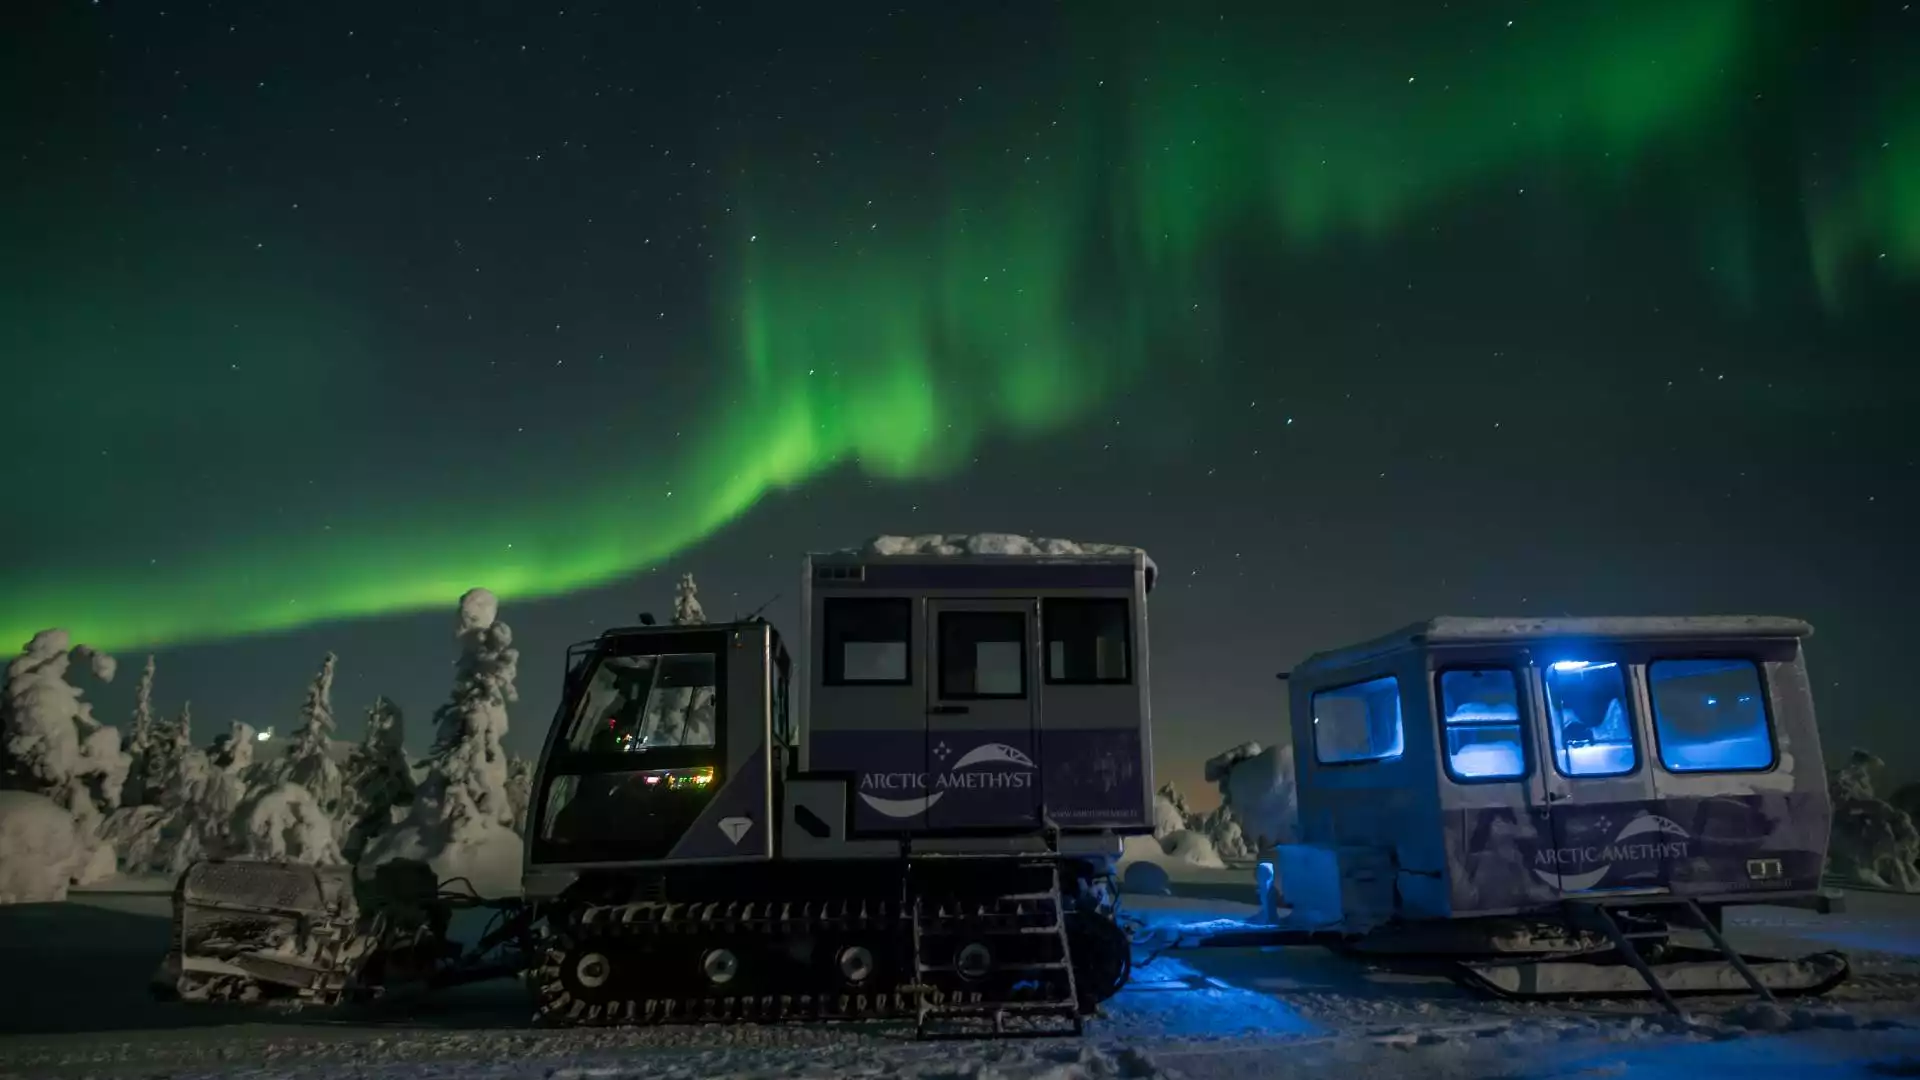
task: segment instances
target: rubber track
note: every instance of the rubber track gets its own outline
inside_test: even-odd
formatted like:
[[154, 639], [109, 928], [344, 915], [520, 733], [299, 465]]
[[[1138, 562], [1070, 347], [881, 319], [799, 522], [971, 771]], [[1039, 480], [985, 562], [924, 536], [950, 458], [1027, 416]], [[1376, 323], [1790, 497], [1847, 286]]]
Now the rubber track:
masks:
[[[850, 993], [834, 988], [815, 993], [750, 996], [704, 993], [629, 999], [609, 1004], [590, 1004], [570, 995], [562, 980], [561, 967], [569, 953], [600, 951], [616, 958], [625, 945], [656, 937], [757, 935], [765, 940], [770, 951], [787, 935], [867, 932], [893, 936], [900, 950], [891, 967], [907, 967], [908, 925], [897, 904], [882, 902], [757, 903], [733, 901], [689, 904], [652, 902], [587, 907], [557, 936], [532, 974], [539, 1022], [562, 1026], [635, 1026], [676, 1023], [760, 1023], [913, 1017], [923, 996], [933, 1004], [978, 1004], [980, 994], [953, 993], [899, 982], [878, 992]], [[964, 918], [987, 920], [1023, 917], [1012, 905], [996, 905], [994, 910], [978, 909]]]

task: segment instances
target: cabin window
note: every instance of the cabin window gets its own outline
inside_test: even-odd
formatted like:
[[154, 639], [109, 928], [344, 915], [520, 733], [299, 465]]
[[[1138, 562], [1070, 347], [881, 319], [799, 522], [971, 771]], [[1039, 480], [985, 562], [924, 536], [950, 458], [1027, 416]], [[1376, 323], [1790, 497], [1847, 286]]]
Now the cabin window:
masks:
[[1671, 772], [1759, 771], [1775, 765], [1775, 751], [1766, 707], [1764, 689], [1758, 665], [1747, 659], [1671, 659], [1653, 661], [1647, 668], [1657, 741], [1662, 765]]
[[906, 685], [912, 683], [909, 659], [913, 602], [906, 598], [829, 597], [825, 600], [823, 617], [824, 663], [823, 680], [825, 685]]
[[567, 744], [570, 751], [594, 754], [635, 752], [668, 747], [714, 747], [716, 716], [716, 660], [712, 653], [684, 654], [605, 656], [593, 671]]
[[1625, 775], [1638, 767], [1637, 741], [1629, 709], [1627, 685], [1623, 665], [1608, 661], [1563, 660], [1551, 664], [1543, 674], [1557, 769], [1568, 777], [1599, 777]]
[[1513, 670], [1501, 669], [1454, 669], [1439, 674], [1442, 728], [1445, 739], [1449, 773], [1457, 780], [1467, 782], [1517, 779], [1526, 773], [1518, 681]]
[[1404, 732], [1400, 697], [1396, 678], [1384, 676], [1364, 682], [1315, 692], [1311, 701], [1316, 759], [1323, 764], [1357, 763], [1398, 758], [1404, 751]]
[[1067, 599], [1051, 598], [1042, 600], [1042, 624], [1047, 656], [1046, 681], [1051, 684], [1124, 684], [1130, 682], [1130, 636], [1128, 602], [1125, 598], [1087, 599]]
[[1026, 696], [1026, 613], [1017, 611], [943, 611], [938, 614], [939, 654], [939, 696], [944, 699], [1013, 698]]

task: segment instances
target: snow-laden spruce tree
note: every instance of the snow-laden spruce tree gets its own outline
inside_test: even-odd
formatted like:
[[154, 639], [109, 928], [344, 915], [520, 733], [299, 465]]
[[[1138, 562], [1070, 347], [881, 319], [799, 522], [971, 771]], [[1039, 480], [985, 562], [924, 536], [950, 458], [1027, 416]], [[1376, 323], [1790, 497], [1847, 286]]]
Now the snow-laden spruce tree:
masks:
[[[641, 729], [644, 742], [656, 746], [704, 745], [712, 743], [715, 718], [716, 695], [713, 687], [677, 686], [655, 690], [648, 702]], [[689, 573], [680, 575], [676, 588], [673, 623], [682, 626], [704, 625], [706, 619], [693, 575]]]
[[1843, 764], [1829, 771], [1829, 790], [1832, 802], [1832, 826], [1827, 872], [1837, 877], [1877, 888], [1888, 888], [1911, 893], [1920, 891], [1920, 831], [1908, 814], [1876, 796], [1872, 774], [1885, 765], [1877, 756], [1855, 748]]
[[345, 781], [341, 766], [332, 757], [332, 747], [335, 724], [331, 701], [331, 690], [335, 675], [336, 655], [328, 651], [324, 656], [319, 670], [307, 689], [299, 724], [293, 734], [284, 757], [262, 769], [256, 781], [262, 788], [285, 783], [297, 784], [305, 790], [331, 820], [339, 811], [345, 795]]
[[698, 598], [698, 587], [692, 573], [684, 573], [678, 578], [672, 621], [674, 625], [701, 625], [706, 623], [705, 611]]
[[68, 671], [75, 660], [87, 666], [98, 679], [110, 682], [116, 670], [113, 657], [84, 645], [72, 646], [66, 629], [48, 629], [37, 634], [8, 666], [5, 699], [0, 704], [0, 785], [49, 797], [74, 817], [79, 842], [86, 850], [86, 862], [75, 878], [83, 885], [112, 875], [116, 869], [113, 847], [101, 841], [98, 833], [105, 816], [118, 807], [130, 761], [121, 749], [119, 730], [96, 721], [79, 688], [66, 681]]
[[1153, 836], [1157, 839], [1162, 839], [1174, 833], [1184, 831], [1191, 827], [1196, 817], [1182, 792], [1170, 781], [1161, 785], [1154, 797], [1154, 813]]
[[361, 863], [362, 872], [392, 859], [407, 858], [427, 862], [443, 881], [462, 877], [484, 896], [506, 895], [518, 889], [522, 842], [512, 829], [513, 811], [507, 783], [507, 759], [500, 742], [508, 729], [507, 705], [516, 699], [517, 655], [509, 626], [498, 620], [498, 599], [485, 589], [471, 589], [460, 599], [457, 636], [461, 646], [452, 696], [436, 713], [436, 739], [428, 758], [426, 774], [404, 819], [369, 845]]
[[414, 797], [415, 782], [404, 750], [404, 718], [400, 707], [384, 697], [377, 698], [369, 710], [361, 741], [350, 752], [344, 772], [345, 793], [333, 822], [345, 858], [357, 862], [369, 842], [394, 824], [396, 812], [408, 806]]
[[138, 805], [126, 805], [109, 815], [102, 827], [102, 836], [115, 847], [126, 873], [176, 873], [186, 866], [174, 867], [171, 852], [178, 844], [178, 838], [189, 831], [189, 809], [211, 769], [204, 752], [194, 747], [191, 738], [191, 707], [189, 701], [174, 718], [153, 719], [144, 764], [149, 801]]
[[152, 708], [152, 693], [156, 670], [155, 657], [149, 653], [135, 687], [134, 703], [123, 748], [129, 756], [129, 767], [120, 802], [123, 807], [151, 806], [157, 799], [158, 785], [151, 776], [152, 747], [161, 733]]
[[162, 806], [168, 805], [168, 793], [180, 790], [178, 776], [187, 757], [196, 752], [192, 738], [191, 702], [183, 702], [179, 713], [171, 718], [163, 717], [155, 722], [155, 732], [149, 743], [147, 754], [147, 772], [151, 788], [156, 792], [155, 801]]
[[233, 837], [240, 854], [247, 858], [321, 865], [344, 865], [346, 860], [336, 841], [332, 823], [316, 798], [302, 785], [288, 781], [268, 784], [253, 791], [239, 809], [233, 827]]
[[536, 761], [517, 755], [510, 754], [508, 760], [507, 793], [513, 816], [512, 828], [523, 837], [527, 836], [527, 817], [531, 800]]
[[167, 814], [138, 863], [129, 854], [129, 868], [177, 875], [200, 859], [233, 857], [245, 850], [237, 831], [238, 812], [247, 803], [255, 733], [249, 725], [235, 722], [205, 750], [191, 745], [191, 713], [187, 706], [168, 734], [180, 744], [162, 789], [161, 804]]

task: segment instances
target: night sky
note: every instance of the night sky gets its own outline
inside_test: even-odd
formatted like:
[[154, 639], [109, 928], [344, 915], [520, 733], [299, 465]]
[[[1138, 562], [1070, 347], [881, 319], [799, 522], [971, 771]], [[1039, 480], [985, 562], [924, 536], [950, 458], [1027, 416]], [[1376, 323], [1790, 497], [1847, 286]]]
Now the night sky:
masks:
[[[1157, 742], [1163, 772], [1196, 788], [1198, 756], [1282, 733], [1280, 671], [1310, 652], [1433, 614], [1770, 612], [1809, 618], [1818, 702], [1831, 745], [1869, 744], [1905, 774], [1920, 773], [1911, 691], [1920, 461], [1920, 10], [1899, 0], [1498, 2], [680, 3], [30, 3], [0, 32], [0, 359], [7, 462], [0, 542], [0, 642], [52, 625], [122, 654], [158, 651], [161, 704], [192, 698], [202, 742], [229, 718], [288, 729], [322, 651], [341, 653], [335, 699], [348, 737], [377, 692], [407, 707], [417, 744], [450, 679], [454, 600], [469, 585], [495, 589], [524, 651], [513, 744], [528, 751], [552, 714], [565, 644], [670, 605], [672, 576], [693, 571], [714, 618], [758, 609], [793, 628], [800, 555], [888, 532], [993, 530], [1142, 545], [1164, 572], [1152, 611]], [[117, 721], [130, 689], [92, 692]]]

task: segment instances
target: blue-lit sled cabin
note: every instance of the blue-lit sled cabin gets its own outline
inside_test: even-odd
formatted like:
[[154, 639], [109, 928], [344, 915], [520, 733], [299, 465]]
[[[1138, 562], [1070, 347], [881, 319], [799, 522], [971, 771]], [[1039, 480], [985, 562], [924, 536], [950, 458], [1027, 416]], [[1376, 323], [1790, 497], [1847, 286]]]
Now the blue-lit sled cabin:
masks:
[[1117, 857], [1120, 836], [1150, 830], [1152, 789], [1146, 601], [1156, 570], [1142, 552], [1107, 555], [1025, 556], [811, 555], [806, 570], [802, 637], [809, 651], [799, 778], [789, 783], [790, 797], [811, 819], [832, 823], [833, 837], [788, 829], [791, 845], [837, 845], [893, 852], [909, 836], [917, 849], [1022, 847], [1056, 827], [1063, 852]]
[[1831, 806], [1801, 645], [1812, 629], [1797, 620], [1748, 617], [1690, 618], [1434, 619], [1357, 646], [1313, 656], [1289, 674], [1302, 843], [1315, 849], [1369, 850], [1386, 856], [1393, 888], [1375, 892], [1389, 919], [1463, 918], [1541, 910], [1584, 895], [1626, 892], [1689, 897], [1703, 903], [1772, 902], [1816, 895], [1827, 848]]

